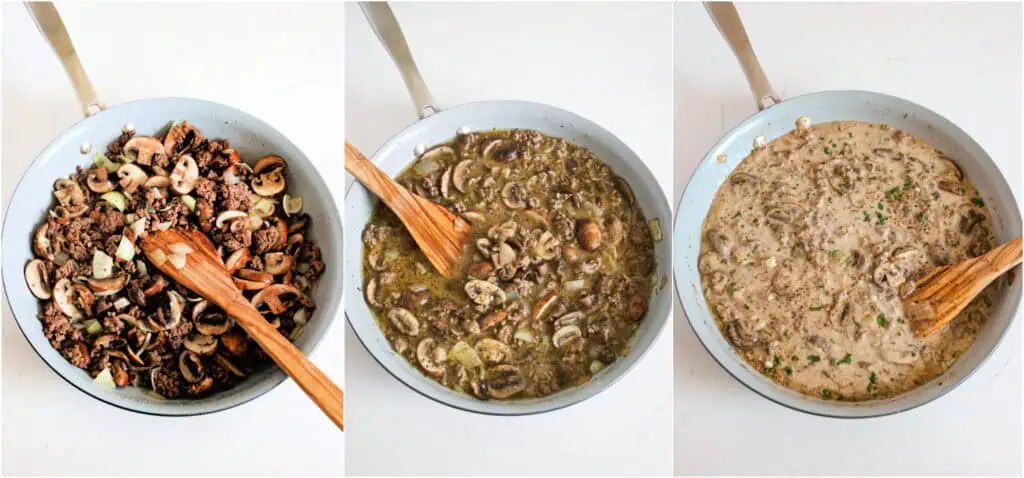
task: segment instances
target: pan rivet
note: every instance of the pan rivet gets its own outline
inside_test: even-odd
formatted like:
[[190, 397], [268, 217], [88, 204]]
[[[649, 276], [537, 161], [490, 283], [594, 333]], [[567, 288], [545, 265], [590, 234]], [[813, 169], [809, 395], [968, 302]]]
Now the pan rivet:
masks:
[[758, 135], [754, 140], [754, 148], [757, 149], [763, 148], [767, 144], [767, 140], [765, 136], [763, 135]]
[[82, 143], [80, 147], [80, 150], [81, 154], [88, 154], [91, 150], [92, 146], [90, 142], [86, 141], [86, 142]]
[[135, 128], [134, 124], [130, 123], [126, 123], [122, 128], [122, 132], [125, 133], [133, 133], [135, 132]]
[[426, 146], [422, 144], [419, 144], [414, 148], [414, 152], [417, 157], [423, 155], [426, 150]]
[[465, 135], [470, 133], [471, 131], [469, 127], [467, 126], [461, 126], [457, 131], [458, 134]]

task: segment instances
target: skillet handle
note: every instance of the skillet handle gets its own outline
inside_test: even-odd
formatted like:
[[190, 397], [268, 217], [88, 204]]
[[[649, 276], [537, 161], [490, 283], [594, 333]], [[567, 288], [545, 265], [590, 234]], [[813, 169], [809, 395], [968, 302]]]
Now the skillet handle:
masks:
[[704, 2], [705, 7], [713, 21], [737, 58], [743, 70], [759, 110], [763, 110], [781, 101], [774, 91], [761, 66], [755, 54], [737, 11], [732, 2]]
[[68, 75], [86, 117], [91, 116], [106, 108], [100, 101], [96, 92], [86, 74], [63, 22], [53, 3], [49, 2], [26, 2], [26, 5], [38, 28], [54, 50]]
[[419, 72], [398, 22], [391, 8], [387, 2], [360, 2], [360, 6], [369, 23], [384, 47], [388, 52], [399, 69], [405, 84], [409, 92], [420, 119], [430, 116], [440, 111]]

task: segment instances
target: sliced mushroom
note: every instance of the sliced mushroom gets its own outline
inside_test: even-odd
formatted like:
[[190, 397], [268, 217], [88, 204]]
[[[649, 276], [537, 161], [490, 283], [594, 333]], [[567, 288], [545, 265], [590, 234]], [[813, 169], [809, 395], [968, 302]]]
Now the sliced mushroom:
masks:
[[402, 333], [411, 336], [417, 336], [420, 330], [420, 326], [419, 321], [414, 314], [407, 310], [402, 308], [393, 308], [387, 314], [389, 321]]
[[514, 262], [516, 258], [515, 250], [505, 242], [499, 244], [497, 254], [493, 255], [492, 258], [495, 266], [499, 268], [504, 267]]
[[63, 314], [73, 319], [77, 319], [82, 317], [81, 311], [75, 306], [72, 299], [74, 294], [73, 285], [69, 279], [65, 278], [60, 280], [54, 285], [53, 294], [55, 302]]
[[278, 231], [278, 242], [271, 248], [275, 250], [284, 248], [288, 243], [289, 238], [288, 233], [288, 226], [282, 219], [275, 217], [271, 217], [266, 220], [270, 227], [276, 228]]
[[480, 325], [480, 329], [485, 330], [504, 321], [509, 314], [505, 311], [496, 311], [489, 314], [482, 319]]
[[377, 278], [373, 276], [368, 283], [365, 290], [365, 294], [367, 303], [372, 307], [378, 309], [383, 306], [377, 298]]
[[481, 154], [485, 160], [497, 162], [510, 162], [518, 159], [520, 155], [518, 145], [514, 142], [501, 139], [495, 139], [484, 146]]
[[501, 341], [489, 338], [482, 338], [474, 345], [474, 349], [481, 360], [490, 364], [500, 363], [511, 358], [512, 352], [510, 347]]
[[630, 186], [626, 180], [620, 177], [616, 176], [613, 180], [614, 185], [621, 195], [627, 204], [632, 205], [635, 203], [635, 196]]
[[962, 183], [953, 179], [943, 179], [938, 181], [938, 188], [946, 192], [959, 196], [963, 196], [965, 193], [965, 189]]
[[291, 270], [295, 261], [292, 257], [281, 252], [266, 253], [263, 260], [264, 264], [264, 271], [273, 275], [279, 275], [284, 274]]
[[248, 338], [244, 333], [236, 329], [221, 336], [220, 335], [220, 340], [224, 347], [230, 354], [236, 357], [245, 357], [248, 351]]
[[190, 155], [183, 155], [178, 161], [170, 175], [171, 189], [180, 194], [188, 194], [194, 189], [199, 176], [199, 171], [195, 160]]
[[474, 211], [468, 211], [462, 214], [462, 216], [473, 224], [476, 225], [480, 225], [486, 222], [486, 217], [482, 214], [478, 212]]
[[646, 315], [648, 302], [642, 295], [634, 295], [629, 301], [627, 305], [627, 317], [634, 321], [639, 321]]
[[526, 386], [525, 378], [521, 374], [519, 368], [513, 365], [504, 364], [496, 366], [488, 371], [487, 378], [487, 389], [490, 396], [495, 398], [502, 399], [510, 397], [524, 390]]
[[215, 221], [215, 225], [219, 228], [223, 228], [227, 222], [232, 221], [243, 218], [248, 218], [248, 214], [246, 212], [234, 210], [225, 210], [218, 215]]
[[248, 263], [250, 259], [250, 253], [248, 248], [240, 248], [232, 253], [225, 262], [225, 266], [230, 274], [234, 274]]
[[272, 273], [262, 271], [258, 271], [250, 269], [243, 269], [238, 271], [238, 276], [247, 281], [251, 281], [264, 284], [260, 288], [270, 285], [273, 281], [274, 278]]
[[282, 203], [286, 216], [292, 216], [298, 214], [302, 210], [303, 204], [302, 196], [293, 196], [285, 194], [282, 199]]
[[532, 309], [532, 320], [537, 320], [543, 316], [556, 303], [560, 296], [553, 292], [549, 292], [549, 293], [540, 298], [534, 305]]
[[581, 247], [587, 251], [593, 251], [600, 247], [601, 243], [601, 233], [600, 228], [595, 221], [589, 219], [579, 220], [577, 227], [577, 239]]
[[467, 191], [465, 189], [466, 185], [468, 171], [474, 161], [466, 159], [460, 162], [454, 167], [452, 175], [452, 183], [459, 192], [464, 193]]
[[732, 239], [727, 235], [718, 229], [712, 228], [705, 233], [705, 237], [711, 249], [718, 254], [724, 259], [728, 260], [731, 255], [733, 244]]
[[163, 276], [157, 276], [156, 278], [150, 286], [143, 290], [143, 294], [147, 297], [151, 297], [156, 295], [163, 291], [167, 284], [167, 283]]
[[142, 185], [147, 181], [148, 177], [142, 169], [133, 164], [124, 164], [118, 168], [117, 174], [119, 178], [119, 184], [126, 193], [131, 194], [135, 192], [138, 187]]
[[144, 187], [149, 188], [154, 188], [163, 189], [167, 188], [171, 186], [171, 179], [169, 176], [161, 175], [157, 175], [148, 178], [143, 185]]
[[109, 349], [115, 349], [123, 347], [128, 344], [124, 338], [114, 334], [106, 334], [98, 337], [94, 340], [93, 344], [94, 350]]
[[486, 281], [485, 280], [468, 280], [464, 288], [471, 300], [480, 305], [490, 305], [496, 298], [498, 304], [504, 303], [506, 299], [504, 291], [494, 284]]
[[132, 138], [124, 145], [123, 150], [127, 153], [135, 152], [136, 156], [136, 162], [143, 165], [151, 165], [153, 157], [159, 155], [166, 155], [166, 150], [163, 144], [151, 137], [137, 136]]
[[534, 254], [541, 259], [551, 260], [557, 257], [561, 250], [560, 247], [560, 241], [550, 232], [545, 230], [538, 239], [533, 249]]
[[221, 354], [218, 354], [214, 356], [215, 361], [223, 368], [227, 370], [234, 375], [238, 377], [245, 377], [246, 373], [229, 359], [225, 356]]
[[287, 185], [282, 170], [277, 169], [259, 175], [253, 178], [251, 182], [251, 186], [254, 192], [261, 196], [268, 197], [273, 196], [283, 191]]
[[443, 198], [450, 198], [451, 180], [452, 172], [455, 167], [449, 166], [451, 167], [446, 168], [441, 177], [440, 184], [440, 190]]
[[620, 243], [624, 235], [623, 223], [619, 218], [615, 217], [605, 220], [605, 227], [607, 231], [607, 241], [608, 245], [614, 248]]
[[585, 316], [584, 313], [580, 311], [576, 311], [561, 316], [553, 322], [553, 328], [556, 330], [569, 326], [579, 326], [582, 322]]
[[254, 174], [260, 175], [271, 171], [285, 169], [287, 165], [283, 158], [275, 155], [268, 155], [258, 160], [252, 168]]
[[185, 150], [191, 146], [201, 138], [199, 131], [195, 126], [190, 125], [186, 120], [173, 126], [168, 132], [163, 142], [163, 147], [166, 154], [175, 154]]
[[574, 340], [582, 340], [582, 330], [577, 326], [573, 325], [569, 325], [556, 330], [552, 336], [552, 343], [556, 348], [561, 349]]
[[50, 282], [48, 269], [46, 263], [39, 259], [34, 259], [27, 264], [25, 270], [25, 275], [26, 281], [30, 290], [35, 297], [42, 300], [50, 299], [53, 291]]
[[60, 204], [71, 209], [75, 208], [84, 203], [85, 196], [77, 182], [67, 179], [56, 180], [54, 187], [55, 189], [54, 194]]
[[179, 355], [179, 369], [183, 378], [190, 383], [196, 383], [203, 379], [205, 372], [202, 362], [198, 355], [190, 351], [186, 350]]
[[518, 182], [510, 181], [502, 188], [502, 202], [509, 208], [515, 210], [523, 209], [527, 206], [525, 195], [522, 187]]
[[121, 290], [126, 285], [127, 279], [124, 273], [104, 279], [88, 279], [87, 282], [90, 289], [99, 296], [111, 295]]
[[199, 333], [191, 333], [183, 342], [184, 347], [188, 350], [196, 354], [205, 356], [213, 354], [216, 350], [218, 345], [218, 341], [217, 337], [212, 336]]
[[255, 295], [251, 300], [251, 304], [258, 309], [265, 304], [271, 313], [275, 315], [284, 313], [288, 308], [286, 302], [298, 301], [302, 302], [307, 301], [299, 290], [292, 286], [283, 284], [274, 284], [264, 289]]
[[33, 250], [37, 256], [50, 259], [52, 256], [51, 242], [48, 235], [48, 223], [43, 222], [35, 231], [33, 238]]
[[89, 170], [86, 182], [89, 189], [94, 192], [99, 193], [103, 193], [111, 191], [114, 187], [113, 183], [109, 180], [109, 173], [106, 168], [97, 167]]
[[445, 348], [438, 345], [433, 338], [425, 338], [420, 341], [417, 347], [416, 354], [417, 359], [422, 368], [430, 375], [439, 376], [445, 372], [445, 363], [447, 360], [447, 352]]
[[225, 314], [220, 311], [207, 311], [211, 304], [206, 300], [202, 300], [193, 306], [192, 317], [195, 328], [201, 334], [212, 336], [218, 336], [226, 333], [233, 327], [233, 321]]

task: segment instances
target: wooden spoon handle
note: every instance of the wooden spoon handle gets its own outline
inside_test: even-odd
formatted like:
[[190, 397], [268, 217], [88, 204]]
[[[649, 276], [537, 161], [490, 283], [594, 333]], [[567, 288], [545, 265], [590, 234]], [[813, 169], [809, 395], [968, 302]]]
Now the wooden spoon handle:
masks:
[[299, 386], [340, 429], [344, 430], [343, 415], [343, 392], [315, 365], [304, 356], [302, 352], [266, 321], [264, 317], [240, 294], [236, 294], [218, 304], [226, 313], [233, 317], [286, 374], [290, 376]]
[[374, 194], [380, 198], [393, 209], [399, 197], [405, 201], [412, 201], [412, 193], [396, 182], [372, 163], [357, 149], [346, 141], [345, 146], [345, 169]]

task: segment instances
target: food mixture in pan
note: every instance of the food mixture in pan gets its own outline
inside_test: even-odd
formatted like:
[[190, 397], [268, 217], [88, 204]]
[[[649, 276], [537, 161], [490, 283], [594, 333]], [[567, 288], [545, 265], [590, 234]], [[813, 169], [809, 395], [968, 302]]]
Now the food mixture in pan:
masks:
[[484, 400], [540, 397], [587, 382], [594, 374], [628, 352], [634, 334], [644, 318], [655, 281], [654, 243], [661, 240], [660, 223], [646, 220], [628, 184], [587, 149], [529, 129], [462, 134], [425, 152], [397, 180], [409, 189], [463, 216], [472, 224], [472, 236], [458, 275], [447, 281], [435, 271], [394, 214], [382, 204], [378, 204], [363, 235], [365, 296], [392, 348], [441, 384]]
[[823, 399], [855, 401], [886, 398], [906, 392], [942, 374], [970, 346], [985, 320], [995, 293], [992, 286], [976, 299], [944, 330], [924, 340], [915, 340], [909, 325], [916, 317], [902, 313], [900, 299], [912, 293], [916, 281], [933, 268], [980, 255], [995, 247], [992, 222], [981, 197], [953, 160], [911, 135], [887, 126], [862, 122], [836, 122], [810, 126], [807, 118], [799, 119], [796, 130], [756, 149], [736, 167], [717, 193], [704, 223], [699, 266], [705, 297], [722, 332], [749, 364], [785, 387]]
[[[94, 159], [94, 165], [54, 182], [55, 203], [32, 239], [36, 258], [27, 264], [24, 275], [33, 294], [44, 302], [40, 318], [46, 338], [72, 364], [88, 371], [97, 382], [108, 386], [139, 386], [165, 398], [198, 397], [231, 388], [254, 370], [270, 362], [268, 356], [223, 312], [159, 272], [141, 252], [140, 239], [151, 232], [170, 228], [197, 229], [209, 236], [240, 289], [280, 332], [294, 341], [312, 315], [314, 286], [325, 267], [316, 244], [304, 237], [310, 217], [302, 212], [302, 197], [286, 192], [285, 159], [267, 155], [249, 166], [226, 140], [205, 139], [197, 128], [184, 121], [171, 127], [163, 138], [135, 136], [131, 126]], [[166, 260], [184, 263], [184, 257], [170, 256]]]

